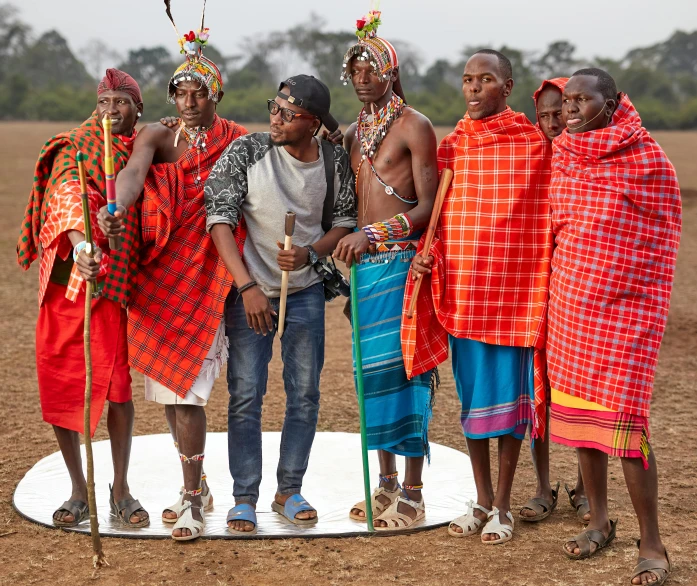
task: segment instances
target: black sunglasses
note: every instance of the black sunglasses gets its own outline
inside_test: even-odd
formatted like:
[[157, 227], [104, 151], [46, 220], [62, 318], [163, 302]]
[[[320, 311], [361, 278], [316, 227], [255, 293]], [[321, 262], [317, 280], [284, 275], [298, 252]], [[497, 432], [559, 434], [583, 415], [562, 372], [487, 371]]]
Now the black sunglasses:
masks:
[[313, 115], [309, 114], [304, 114], [295, 112], [287, 108], [282, 107], [272, 99], [267, 100], [268, 110], [271, 115], [277, 115], [280, 111], [282, 120], [287, 123], [292, 123], [295, 118], [307, 118], [316, 119], [317, 117]]

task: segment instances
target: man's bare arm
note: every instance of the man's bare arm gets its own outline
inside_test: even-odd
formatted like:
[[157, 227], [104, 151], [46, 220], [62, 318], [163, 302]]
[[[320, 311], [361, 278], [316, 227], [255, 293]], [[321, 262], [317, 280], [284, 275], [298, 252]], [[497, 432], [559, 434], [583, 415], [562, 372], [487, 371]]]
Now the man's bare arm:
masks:
[[127, 209], [134, 204], [142, 192], [148, 171], [153, 162], [159, 145], [165, 136], [172, 135], [171, 131], [165, 126], [158, 124], [146, 126], [138, 135], [134, 143], [134, 149], [125, 167], [118, 175], [116, 181], [116, 191], [117, 205], [122, 206]]
[[407, 145], [411, 153], [412, 163], [412, 170], [415, 190], [418, 200], [418, 204], [408, 212], [409, 217], [417, 230], [428, 224], [434, 203], [438, 185], [437, 154], [437, 139], [433, 128], [428, 118], [416, 112], [412, 112], [409, 129], [406, 138]]

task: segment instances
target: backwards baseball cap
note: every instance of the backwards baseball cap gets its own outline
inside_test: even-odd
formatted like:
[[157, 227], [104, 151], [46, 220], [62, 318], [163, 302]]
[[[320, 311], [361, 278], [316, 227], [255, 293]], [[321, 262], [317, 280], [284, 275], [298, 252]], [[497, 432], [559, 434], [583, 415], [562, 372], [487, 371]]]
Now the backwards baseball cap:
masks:
[[[289, 78], [279, 84], [278, 96], [292, 104], [302, 108], [318, 118], [329, 131], [333, 132], [339, 127], [339, 123], [330, 113], [331, 98], [329, 88], [322, 82], [313, 76], [307, 75], [298, 75]], [[285, 85], [288, 93], [281, 92]]]

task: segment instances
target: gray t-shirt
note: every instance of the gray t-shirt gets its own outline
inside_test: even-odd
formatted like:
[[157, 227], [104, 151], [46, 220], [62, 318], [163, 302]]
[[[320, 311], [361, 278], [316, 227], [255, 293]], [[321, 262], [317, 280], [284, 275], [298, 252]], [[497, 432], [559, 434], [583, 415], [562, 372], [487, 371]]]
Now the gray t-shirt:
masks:
[[[212, 169], [204, 189], [208, 231], [213, 225], [223, 223], [235, 228], [243, 215], [247, 228], [247, 236], [244, 247], [244, 261], [251, 276], [268, 297], [280, 297], [281, 271], [277, 264], [278, 242], [284, 242], [285, 214], [289, 211], [297, 213], [293, 244], [301, 246], [313, 244], [324, 236], [321, 224], [327, 186], [322, 148], [318, 160], [310, 163], [301, 162], [290, 155], [284, 147], [273, 147], [269, 133], [253, 133], [241, 137], [230, 144]], [[339, 145], [333, 145], [335, 173], [335, 195], [332, 226], [353, 229], [357, 223], [357, 213], [353, 172], [346, 151]], [[320, 281], [320, 275], [310, 266], [289, 273], [289, 293], [300, 291]]]

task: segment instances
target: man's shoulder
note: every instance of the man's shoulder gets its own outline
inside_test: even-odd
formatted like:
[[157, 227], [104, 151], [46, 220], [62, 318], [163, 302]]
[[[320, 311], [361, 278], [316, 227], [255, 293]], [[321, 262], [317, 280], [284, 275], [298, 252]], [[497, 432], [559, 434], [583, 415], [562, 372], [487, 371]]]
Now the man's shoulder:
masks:
[[159, 122], [155, 122], [147, 125], [140, 130], [136, 139], [138, 144], [146, 143], [159, 144], [169, 138], [174, 136], [176, 130], [173, 129]]

